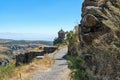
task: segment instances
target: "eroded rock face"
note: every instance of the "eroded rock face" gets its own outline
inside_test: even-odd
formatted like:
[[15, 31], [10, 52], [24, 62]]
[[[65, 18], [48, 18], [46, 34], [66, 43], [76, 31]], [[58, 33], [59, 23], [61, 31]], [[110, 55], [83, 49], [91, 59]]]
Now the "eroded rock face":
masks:
[[80, 24], [79, 25], [79, 41], [80, 39], [78, 54], [85, 62], [85, 67], [86, 71], [88, 74], [88, 76], [86, 80], [120, 80], [120, 42], [120, 0], [84, 0], [83, 6], [82, 9], [82, 19]]
[[83, 34], [83, 40], [86, 42], [90, 42], [94, 39], [94, 35], [90, 33], [85, 33], [87, 34]]
[[98, 21], [98, 19], [94, 16], [92, 14], [88, 14], [84, 16], [82, 20], [83, 24], [82, 22], [83, 26], [90, 27], [95, 27], [97, 25]]
[[98, 6], [97, 1], [98, 0], [85, 0], [83, 3], [82, 9], [84, 9], [84, 7], [91, 6]]

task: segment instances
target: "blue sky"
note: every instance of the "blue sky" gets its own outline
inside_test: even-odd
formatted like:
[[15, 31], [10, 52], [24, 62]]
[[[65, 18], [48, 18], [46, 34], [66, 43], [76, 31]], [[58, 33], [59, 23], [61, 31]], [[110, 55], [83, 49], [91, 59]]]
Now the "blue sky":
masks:
[[72, 30], [76, 24], [80, 22], [81, 16], [81, 8], [83, 0], [0, 0], [0, 38], [18, 39], [28, 39], [37, 40], [35, 39], [42, 40], [52, 40], [57, 36], [57, 32], [62, 28], [66, 31]]

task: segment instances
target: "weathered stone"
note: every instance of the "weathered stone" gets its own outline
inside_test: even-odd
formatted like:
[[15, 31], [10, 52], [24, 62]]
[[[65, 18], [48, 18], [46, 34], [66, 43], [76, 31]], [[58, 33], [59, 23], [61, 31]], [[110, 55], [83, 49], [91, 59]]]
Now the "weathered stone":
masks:
[[44, 56], [44, 54], [48, 53], [52, 53], [58, 48], [55, 46], [48, 46], [44, 47], [44, 50], [38, 51], [34, 52], [36, 51], [31, 52], [23, 53], [25, 54], [20, 54], [16, 55], [16, 66], [18, 66], [22, 63], [25, 64], [29, 63], [35, 58], [38, 56]]
[[82, 7], [82, 11], [86, 6], [98, 6], [97, 0], [85, 0]]
[[65, 38], [65, 32], [61, 29], [58, 33], [58, 38], [55, 39], [53, 43], [55, 45], [61, 43], [63, 43]]
[[88, 7], [84, 7], [82, 14], [82, 18], [83, 17], [87, 14], [97, 15], [98, 14], [97, 10], [101, 9], [99, 7], [91, 6], [86, 6]]
[[22, 63], [25, 63], [25, 59], [26, 61], [25, 56], [24, 54], [18, 54], [20, 55], [16, 55], [16, 66], [19, 66], [21, 62]]
[[97, 25], [98, 21], [98, 19], [94, 16], [92, 14], [88, 14], [84, 16], [82, 20], [82, 24], [84, 24], [84, 26], [89, 27], [95, 27]]
[[[77, 49], [71, 50], [72, 49], [67, 49], [70, 51], [68, 52], [73, 52], [71, 55], [75, 52], [78, 52], [78, 56], [81, 56], [84, 61], [83, 65], [87, 74], [87, 79], [84, 80], [120, 80], [120, 29], [119, 23], [120, 21], [120, 0], [84, 0], [83, 6], [82, 9], [82, 18], [79, 31], [79, 38], [80, 42], [78, 42], [79, 46], [77, 45], [69, 44], [72, 46], [68, 47], [68, 48], [72, 48], [70, 47], [73, 46]], [[96, 4], [98, 1], [98, 7], [97, 4]]]
[[44, 47], [45, 54], [46, 53], [52, 53], [59, 47], [53, 46], [48, 46]]
[[0, 66], [7, 66], [5, 65], [9, 64], [10, 60], [9, 62], [9, 59], [5, 58], [4, 59], [0, 59]]
[[90, 33], [86, 33], [88, 34], [83, 34], [83, 36], [82, 36], [84, 41], [87, 42], [91, 42], [94, 38], [94, 36]]
[[87, 27], [89, 28], [85, 27], [82, 27], [83, 34], [84, 33], [89, 33], [91, 29], [92, 28]]
[[83, 12], [82, 15], [83, 16], [85, 16], [87, 14], [91, 14], [95, 16], [97, 16], [98, 20], [100, 18], [106, 19], [107, 21], [108, 17], [104, 14], [103, 14], [101, 10], [102, 10], [102, 8], [93, 6], [88, 6], [86, 7], [85, 7]]
[[107, 0], [99, 0], [98, 2], [98, 6], [101, 6], [106, 3], [104, 2]]
[[37, 56], [43, 56], [45, 53], [45, 51], [41, 50], [42, 51], [33, 52], [29, 52], [22, 54], [20, 54], [16, 55], [16, 66], [19, 66], [21, 64], [19, 63], [27, 64], [25, 63], [29, 63]]

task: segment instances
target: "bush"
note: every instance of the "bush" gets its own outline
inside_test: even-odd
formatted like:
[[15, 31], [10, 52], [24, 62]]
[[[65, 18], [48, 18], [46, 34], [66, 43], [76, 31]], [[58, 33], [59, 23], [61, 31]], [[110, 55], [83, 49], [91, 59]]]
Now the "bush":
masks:
[[57, 45], [54, 45], [59, 47], [60, 46], [64, 46], [68, 44], [68, 41], [66, 39], [64, 42], [56, 44]]
[[84, 64], [84, 60], [82, 60], [79, 56], [75, 57], [70, 56], [66, 57], [68, 58], [68, 68], [71, 69], [72, 73], [71, 74], [71, 79], [76, 80], [86, 80], [87, 78], [87, 74], [84, 67], [83, 68]]
[[77, 54], [78, 52], [78, 43], [79, 45], [78, 35], [76, 34], [72, 31], [70, 31], [67, 35], [67, 39], [66, 39], [68, 42], [68, 55], [73, 55], [74, 56], [79, 54]]

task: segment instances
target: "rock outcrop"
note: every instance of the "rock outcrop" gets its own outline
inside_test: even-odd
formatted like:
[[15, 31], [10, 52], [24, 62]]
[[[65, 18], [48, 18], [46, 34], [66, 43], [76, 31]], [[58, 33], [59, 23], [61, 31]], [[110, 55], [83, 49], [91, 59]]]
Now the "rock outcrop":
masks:
[[5, 66], [10, 63], [10, 61], [8, 57], [6, 55], [0, 54], [0, 66]]
[[87, 76], [86, 80], [120, 80], [120, 0], [84, 0], [82, 8], [82, 19], [80, 24], [79, 25], [79, 32], [78, 36], [80, 41], [79, 42], [79, 49], [77, 53], [79, 53], [76, 55], [79, 55], [85, 62], [84, 66], [86, 73], [87, 71]]
[[9, 59], [5, 58], [4, 59], [0, 59], [0, 66], [5, 66], [10, 63]]

